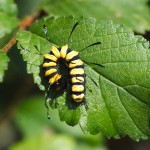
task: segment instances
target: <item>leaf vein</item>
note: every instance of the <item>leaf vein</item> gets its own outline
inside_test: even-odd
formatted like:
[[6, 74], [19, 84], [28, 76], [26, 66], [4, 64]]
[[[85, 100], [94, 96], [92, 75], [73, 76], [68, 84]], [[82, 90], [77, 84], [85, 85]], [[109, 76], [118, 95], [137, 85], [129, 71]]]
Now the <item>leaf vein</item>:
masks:
[[[140, 101], [138, 102], [143, 102], [141, 103], [148, 105], [143, 101], [142, 101], [136, 97], [131, 93], [130, 93], [125, 89], [116, 83], [112, 80], [107, 78], [107, 77], [102, 74], [100, 74], [100, 75], [112, 83], [116, 86], [120, 87], [122, 89], [131, 95], [135, 98], [136, 98], [136, 100]], [[98, 73], [97, 70], [93, 68], [93, 70], [95, 70], [99, 75], [99, 71]]]
[[105, 104], [107, 111], [109, 115], [109, 117], [111, 120], [113, 126], [116, 132], [118, 132], [117, 127], [116, 127], [114, 122], [112, 118], [108, 107], [105, 101], [102, 91], [100, 89], [101, 88], [100, 81], [100, 77], [99, 75], [99, 90], [102, 96], [103, 100], [103, 101]]
[[137, 124], [132, 117], [123, 103], [120, 96], [118, 89], [118, 86], [117, 88], [117, 93], [121, 103], [123, 107], [132, 121], [135, 126], [141, 133], [145, 135], [145, 133], [139, 128]]

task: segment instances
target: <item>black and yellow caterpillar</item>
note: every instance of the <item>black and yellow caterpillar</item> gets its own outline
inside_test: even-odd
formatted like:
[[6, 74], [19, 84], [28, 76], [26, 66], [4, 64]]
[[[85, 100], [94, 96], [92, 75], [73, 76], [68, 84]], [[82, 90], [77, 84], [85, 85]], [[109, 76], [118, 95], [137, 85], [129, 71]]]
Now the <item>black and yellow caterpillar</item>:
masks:
[[51, 87], [55, 87], [57, 91], [61, 90], [64, 78], [60, 70], [61, 63], [64, 63], [68, 69], [69, 71], [69, 76], [67, 77], [71, 88], [71, 98], [77, 103], [85, 102], [85, 90], [86, 92], [85, 83], [85, 77], [84, 64], [80, 58], [78, 52], [70, 49], [69, 47], [68, 49], [68, 45], [66, 45], [59, 48], [52, 46], [52, 48], [49, 54], [44, 54], [44, 61], [42, 66], [45, 70], [45, 77], [49, 78], [48, 79], [49, 84]]

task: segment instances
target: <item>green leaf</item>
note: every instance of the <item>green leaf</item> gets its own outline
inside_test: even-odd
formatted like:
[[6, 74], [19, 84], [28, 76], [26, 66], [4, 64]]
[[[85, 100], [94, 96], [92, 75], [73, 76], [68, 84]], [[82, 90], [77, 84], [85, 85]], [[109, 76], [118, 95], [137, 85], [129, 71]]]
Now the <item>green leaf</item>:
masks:
[[[149, 43], [141, 36], [135, 36], [131, 31], [124, 27], [106, 20], [101, 21], [91, 18], [81, 18], [79, 19], [71, 17], [61, 17], [57, 19], [51, 18], [35, 23], [31, 28], [30, 32], [21, 31], [18, 35], [19, 44], [26, 48], [31, 47], [30, 52], [22, 50], [24, 60], [35, 68], [38, 68], [34, 64], [35, 58], [39, 61], [39, 59], [35, 53], [34, 44], [36, 44], [43, 55], [43, 53], [48, 53], [51, 45], [46, 41], [43, 29], [43, 24], [47, 25], [50, 42], [58, 46], [61, 46], [66, 44], [71, 31], [74, 24], [78, 21], [79, 23], [72, 35], [69, 41], [69, 47], [79, 52], [81, 58], [85, 64], [85, 71], [87, 75], [86, 80], [87, 80], [86, 84], [87, 90], [86, 95], [86, 99], [89, 109], [85, 110], [84, 106], [76, 107], [72, 100], [67, 98], [65, 95], [58, 97], [51, 107], [54, 108], [59, 108], [60, 118], [73, 126], [80, 120], [80, 126], [84, 132], [90, 132], [91, 134], [95, 134], [102, 132], [105, 136], [119, 138], [126, 135], [135, 140], [146, 139], [150, 136], [149, 123], [150, 115], [149, 108], [150, 100], [149, 102], [150, 88], [150, 65], [149, 61], [150, 55]], [[94, 42], [101, 42], [101, 45], [97, 45], [89, 47], [84, 50], [81, 50]], [[41, 77], [37, 74], [33, 78], [39, 78]], [[42, 60], [36, 64], [39, 65], [42, 63]], [[78, 113], [72, 113], [74, 109]], [[105, 66], [103, 68], [99, 65]], [[79, 107], [81, 111], [78, 111]]]
[[[22, 50], [23, 59], [28, 62], [27, 65], [27, 71], [29, 74], [33, 74], [34, 80], [34, 82], [38, 84], [38, 85], [41, 90], [45, 90], [44, 84], [43, 86], [42, 84], [41, 77], [39, 75], [43, 74], [40, 72], [42, 71], [40, 67], [39, 67], [42, 63], [43, 62], [43, 58], [41, 54], [46, 53], [48, 53], [50, 50], [51, 45], [47, 40], [36, 35], [31, 33], [28, 31], [22, 30], [24, 31], [19, 31], [17, 37], [20, 43], [18, 45], [20, 48], [20, 45], [27, 49], [28, 49], [26, 52], [26, 50]], [[40, 52], [35, 48], [35, 44], [37, 46], [40, 51]], [[28, 50], [32, 50], [31, 52], [27, 52], [29, 51]], [[44, 78], [43, 76], [42, 78]]]
[[4, 81], [3, 80], [4, 75], [4, 71], [7, 70], [8, 66], [9, 59], [7, 55], [7, 54], [2, 51], [0, 51], [0, 82]]
[[0, 38], [1, 38], [7, 34], [11, 33], [17, 26], [18, 25], [17, 12], [17, 8], [13, 1], [14, 0], [1, 0], [0, 3], [0, 21], [1, 19], [0, 24]]
[[79, 16], [83, 15], [87, 17], [94, 17], [100, 19], [110, 19], [117, 23], [124, 24], [139, 33], [145, 33], [146, 30], [150, 30], [150, 17], [149, 19], [150, 14], [147, 0], [126, 0], [122, 1], [118, 0], [107, 0], [103, 1], [97, 0], [87, 0], [81, 1], [77, 0], [71, 1], [73, 0], [56, 0], [58, 1], [50, 0], [46, 0], [46, 2], [44, 2], [43, 6], [47, 12], [56, 16], [60, 16], [64, 15], [64, 16], [68, 15], [72, 15]]

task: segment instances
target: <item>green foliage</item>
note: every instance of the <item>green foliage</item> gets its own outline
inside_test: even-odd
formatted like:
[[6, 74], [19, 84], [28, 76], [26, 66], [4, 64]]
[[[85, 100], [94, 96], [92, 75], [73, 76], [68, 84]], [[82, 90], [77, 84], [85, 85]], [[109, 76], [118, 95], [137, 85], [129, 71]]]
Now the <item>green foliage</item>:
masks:
[[[56, 150], [54, 149], [61, 150], [75, 150], [73, 149], [80, 150], [78, 149], [87, 150], [106, 150], [106, 148], [97, 146], [97, 147], [90, 146], [85, 144], [86, 143], [77, 144], [77, 143], [71, 136], [61, 135], [53, 135], [46, 133], [45, 134], [41, 134], [37, 136], [38, 137], [24, 139], [21, 143], [15, 145], [10, 148], [10, 150], [24, 150], [29, 149], [29, 150], [33, 149], [44, 150]], [[46, 132], [48, 132], [47, 130]]]
[[150, 20], [149, 16], [150, 14], [147, 2], [147, 0], [120, 0], [107, 0], [103, 1], [99, 0], [85, 0], [81, 1], [77, 0], [71, 1], [73, 0], [56, 0], [58, 1], [52, 0], [46, 0], [43, 5], [43, 6], [48, 13], [58, 16], [66, 15], [70, 15], [74, 14], [75, 16], [79, 16], [83, 15], [87, 17], [94, 17], [100, 19], [108, 19], [112, 20], [117, 23], [124, 24], [139, 33], [143, 33], [147, 30], [150, 30]]
[[[24, 137], [30, 137], [35, 136], [41, 133], [42, 130], [43, 132], [43, 128], [52, 127], [56, 130], [60, 132], [64, 132], [66, 134], [72, 135], [77, 138], [82, 139], [86, 139], [90, 141], [97, 144], [99, 143], [100, 136], [99, 135], [95, 136], [88, 134], [85, 135], [80, 129], [79, 126], [75, 126], [74, 128], [68, 126], [63, 122], [61, 122], [59, 118], [58, 111], [56, 110], [52, 110], [51, 108], [50, 112], [49, 112], [52, 118], [52, 120], [47, 119], [46, 116], [46, 110], [43, 101], [43, 97], [41, 96], [33, 96], [35, 97], [31, 97], [22, 103], [21, 104], [17, 110], [16, 114], [15, 115], [15, 121], [20, 128], [24, 135]], [[33, 130], [33, 126], [34, 128], [36, 130]], [[38, 107], [38, 112], [37, 110]], [[34, 118], [34, 122], [33, 120]], [[27, 122], [29, 123], [26, 123]], [[102, 142], [102, 139], [101, 140]]]
[[0, 82], [4, 81], [3, 80], [4, 72], [8, 67], [9, 58], [8, 58], [7, 54], [1, 51], [0, 52]]
[[[58, 46], [66, 44], [70, 33], [75, 22], [79, 21], [79, 24], [73, 33], [69, 43], [69, 46], [73, 49], [79, 52], [81, 58], [85, 64], [85, 70], [87, 75], [86, 80], [87, 80], [86, 87], [87, 87], [86, 98], [89, 109], [86, 111], [83, 105], [76, 108], [70, 106], [72, 103], [71, 99], [66, 101], [67, 97], [65, 95], [58, 97], [52, 106], [52, 108], [58, 108], [59, 110], [60, 118], [64, 121], [73, 126], [79, 121], [81, 127], [84, 132], [90, 132], [92, 135], [101, 132], [108, 137], [112, 137], [119, 138], [126, 135], [136, 140], [148, 138], [150, 134], [149, 125], [149, 108], [150, 100], [149, 102], [150, 86], [150, 66], [149, 59], [150, 53], [149, 44], [145, 39], [140, 36], [135, 36], [131, 31], [120, 25], [112, 23], [111, 21], [101, 21], [91, 18], [81, 18], [79, 19], [71, 17], [61, 17], [57, 19], [51, 18], [36, 23], [31, 27], [30, 32], [24, 31], [19, 32], [18, 37], [19, 42], [18, 47], [20, 50], [20, 43], [24, 48], [28, 48], [31, 52], [21, 50], [24, 60], [27, 61], [27, 69], [29, 73], [33, 73], [35, 82], [41, 87], [41, 83], [39, 74], [40, 66], [43, 60], [42, 56], [35, 53], [39, 52], [34, 48], [35, 43], [41, 53], [48, 53], [52, 45], [45, 39], [45, 36], [43, 30], [43, 24], [47, 25], [50, 42]], [[93, 43], [100, 41], [101, 45], [90, 47], [80, 52], [80, 50]], [[104, 67], [99, 66], [101, 63]]]
[[[41, 37], [31, 33], [28, 31], [23, 30], [23, 31], [18, 32], [18, 37], [17, 37], [20, 42], [19, 43], [19, 48], [20, 46], [20, 45], [29, 50], [33, 49], [31, 50], [33, 51], [29, 52], [25, 50], [22, 51], [23, 59], [28, 62], [27, 65], [27, 71], [29, 74], [33, 74], [34, 80], [34, 82], [38, 84], [38, 85], [41, 90], [45, 90], [45, 89], [41, 82], [42, 82], [40, 77], [39, 75], [41, 70], [40, 65], [41, 65], [43, 61], [43, 57], [39, 54], [48, 53], [50, 51], [50, 47], [51, 45], [46, 39], [42, 38]], [[35, 44], [37, 46], [40, 51], [40, 52], [35, 48]], [[28, 44], [31, 43], [33, 44]]]
[[18, 17], [21, 18], [26, 17], [24, 16], [31, 15], [33, 13], [40, 11], [40, 9], [41, 3], [45, 0], [35, 0], [37, 1], [33, 0], [20, 0], [22, 1], [18, 0], [17, 0], [18, 12], [19, 12]]
[[43, 102], [43, 97], [39, 96], [35, 96], [28, 99], [27, 99], [22, 103], [16, 111], [16, 115], [14, 116], [16, 124], [19, 126], [19, 130], [21, 130], [24, 136], [24, 140], [14, 145], [11, 149], [11, 150], [24, 149], [36, 149], [41, 150], [46, 149], [62, 149], [60, 150], [67, 149], [73, 150], [74, 148], [79, 149], [82, 147], [85, 149], [87, 148], [91, 149], [96, 150], [101, 148], [101, 150], [106, 150], [103, 146], [103, 140], [102, 136], [98, 135], [94, 136], [89, 134], [83, 134], [80, 129], [79, 126], [73, 127], [75, 128], [69, 127], [65, 124], [66, 123], [60, 122], [57, 110], [53, 111], [51, 109], [50, 113], [52, 117], [52, 120], [50, 120], [46, 119], [46, 112], [44, 108], [45, 108]]
[[[75, 144], [72, 138], [67, 136], [62, 135], [58, 136], [60, 135], [49, 135], [45, 133], [46, 134], [41, 134], [38, 136], [33, 138], [29, 138], [24, 140], [20, 143], [13, 146], [12, 147], [10, 150], [21, 150], [19, 149], [24, 150], [29, 149], [29, 150], [33, 149], [44, 150], [55, 150], [53, 149], [62, 150], [73, 150], [75, 148]], [[48, 132], [47, 130], [46, 132]]]
[[1, 19], [0, 24], [0, 38], [1, 38], [7, 34], [11, 33], [13, 29], [15, 29], [17, 27], [18, 23], [18, 19], [16, 18], [17, 14], [17, 8], [13, 1], [14, 0], [1, 0], [0, 3], [0, 21]]

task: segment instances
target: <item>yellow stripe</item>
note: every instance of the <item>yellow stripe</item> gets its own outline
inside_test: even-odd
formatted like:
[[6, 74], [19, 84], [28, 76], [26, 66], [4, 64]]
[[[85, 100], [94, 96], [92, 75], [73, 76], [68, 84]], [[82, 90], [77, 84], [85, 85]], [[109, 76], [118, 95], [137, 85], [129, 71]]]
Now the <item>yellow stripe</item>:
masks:
[[82, 85], [73, 85], [72, 87], [72, 91], [75, 92], [83, 92], [84, 90], [84, 86]]
[[61, 78], [61, 75], [57, 74], [50, 79], [49, 80], [50, 85], [52, 85], [53, 84]]
[[56, 58], [60, 58], [60, 53], [58, 49], [54, 46], [52, 46], [52, 51]]
[[78, 74], [83, 75], [84, 74], [84, 70], [81, 68], [75, 68], [70, 71], [70, 75], [74, 75]]
[[83, 101], [83, 99], [74, 99], [74, 101], [78, 103]]
[[82, 77], [73, 77], [72, 79], [72, 83], [73, 83], [82, 82], [80, 83], [84, 82], [84, 78]]
[[55, 69], [50, 69], [45, 72], [45, 76], [51, 75], [53, 73], [58, 71]]
[[54, 55], [48, 54], [44, 54], [44, 58], [47, 59], [49, 59], [56, 62], [57, 60], [57, 59]]
[[72, 65], [73, 64], [77, 63], [79, 59], [71, 61]]
[[69, 65], [69, 68], [71, 68], [81, 65], [83, 65], [83, 63], [79, 58], [77, 62], [76, 60], [76, 63], [72, 63], [72, 61]]
[[81, 102], [83, 100], [84, 96], [83, 92], [82, 94], [78, 95], [72, 94], [72, 97], [75, 102]]
[[71, 60], [73, 57], [78, 55], [78, 52], [74, 51], [72, 51], [66, 55], [66, 61]]
[[68, 49], [68, 45], [64, 45], [66, 46], [62, 46], [60, 53], [60, 57], [63, 58], [67, 57], [66, 56], [67, 50]]
[[55, 81], [58, 81], [61, 77], [62, 76], [58, 74], [55, 79]]
[[45, 63], [41, 66], [44, 67], [49, 67], [56, 66], [56, 63], [54, 62], [48, 62], [50, 63]]

